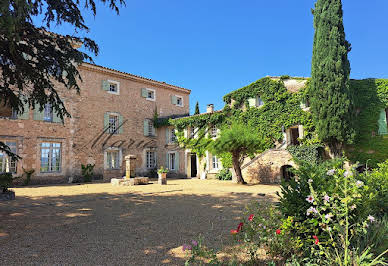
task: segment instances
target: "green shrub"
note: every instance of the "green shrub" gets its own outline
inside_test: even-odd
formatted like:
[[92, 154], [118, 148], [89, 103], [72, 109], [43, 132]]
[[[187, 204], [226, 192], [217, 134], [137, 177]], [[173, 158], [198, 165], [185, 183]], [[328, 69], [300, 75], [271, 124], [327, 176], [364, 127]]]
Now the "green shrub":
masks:
[[95, 168], [95, 164], [91, 164], [83, 165], [83, 164], [81, 165], [82, 169], [82, 173], [83, 181], [86, 182], [90, 182], [92, 181], [94, 166]]
[[223, 169], [217, 174], [217, 178], [220, 180], [232, 180], [232, 174], [229, 169]]
[[0, 173], [0, 188], [3, 193], [7, 192], [9, 188], [12, 184], [13, 180], [12, 174], [10, 173]]
[[292, 145], [287, 147], [287, 149], [296, 160], [309, 162], [311, 164], [318, 164], [322, 159], [321, 153], [322, 153], [323, 146], [320, 144], [313, 144], [309, 145], [303, 144], [305, 145]]

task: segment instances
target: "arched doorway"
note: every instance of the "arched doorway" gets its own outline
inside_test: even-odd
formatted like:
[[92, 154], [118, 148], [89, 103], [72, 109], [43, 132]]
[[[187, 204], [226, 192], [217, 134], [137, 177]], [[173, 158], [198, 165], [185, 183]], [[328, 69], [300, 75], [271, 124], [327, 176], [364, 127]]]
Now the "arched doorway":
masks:
[[290, 181], [295, 175], [292, 171], [293, 167], [290, 165], [285, 165], [281, 167], [281, 170], [282, 180], [286, 181]]

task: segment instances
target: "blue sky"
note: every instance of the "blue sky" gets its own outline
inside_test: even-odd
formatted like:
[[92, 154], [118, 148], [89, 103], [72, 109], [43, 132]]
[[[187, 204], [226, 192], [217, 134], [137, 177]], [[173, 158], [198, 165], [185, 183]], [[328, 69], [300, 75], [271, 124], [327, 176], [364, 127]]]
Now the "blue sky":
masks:
[[[127, 5], [121, 9], [119, 16], [103, 5], [99, 5], [96, 18], [86, 15], [86, 21], [92, 30], [86, 35], [96, 41], [100, 48], [100, 53], [95, 59], [96, 64], [181, 86], [192, 90], [190, 101], [192, 113], [196, 102], [199, 101], [201, 112], [204, 112], [208, 103], [214, 103], [217, 110], [223, 107], [222, 95], [239, 88], [267, 75], [310, 76], [310, 71], [313, 37], [313, 17], [310, 10], [314, 5], [315, 0], [274, 0], [270, 1], [256, 0], [198, 0], [194, 1], [182, 0], [126, 0]], [[388, 11], [388, 0], [343, 0], [346, 38], [352, 43], [352, 50], [349, 56], [352, 69], [351, 78], [366, 78], [371, 77], [388, 78], [388, 21], [386, 15]], [[71, 33], [67, 27], [54, 28], [50, 29], [60, 33]]]

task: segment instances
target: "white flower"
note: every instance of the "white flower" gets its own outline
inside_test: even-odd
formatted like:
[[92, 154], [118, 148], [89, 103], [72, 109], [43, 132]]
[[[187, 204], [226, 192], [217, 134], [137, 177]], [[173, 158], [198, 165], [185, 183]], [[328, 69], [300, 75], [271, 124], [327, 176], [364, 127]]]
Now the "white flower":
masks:
[[348, 171], [345, 171], [344, 173], [344, 177], [348, 177], [353, 175], [353, 173]]
[[325, 202], [329, 202], [330, 201], [330, 197], [326, 194], [323, 198], [323, 199]]
[[353, 210], [356, 208], [356, 205], [354, 204], [350, 206], [350, 209]]
[[299, 177], [295, 176], [297, 177], [294, 178], [297, 183], [299, 183], [299, 179], [300, 181]]
[[363, 181], [357, 180], [356, 182], [356, 186], [359, 188], [363, 186], [364, 185]]
[[311, 213], [315, 213], [315, 214], [319, 212], [315, 209], [317, 208], [311, 207], [308, 209], [307, 208], [306, 214], [308, 217]]
[[327, 175], [332, 176], [334, 175], [336, 170], [334, 169], [329, 170], [327, 171]]
[[308, 179], [308, 183], [312, 183], [314, 181], [312, 179]]
[[369, 220], [372, 224], [375, 220], [375, 218], [373, 216], [369, 215], [367, 218], [367, 220]]
[[314, 201], [314, 197], [310, 195], [306, 198], [306, 201], [310, 202], [308, 203], [313, 203]]
[[325, 219], [330, 220], [333, 216], [333, 215], [329, 213], [330, 214], [326, 214], [325, 217]]

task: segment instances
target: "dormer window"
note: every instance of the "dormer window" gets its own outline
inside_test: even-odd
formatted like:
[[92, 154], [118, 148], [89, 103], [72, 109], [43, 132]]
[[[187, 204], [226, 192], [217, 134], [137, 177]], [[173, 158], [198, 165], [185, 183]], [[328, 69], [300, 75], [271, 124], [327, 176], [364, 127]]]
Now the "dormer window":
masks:
[[110, 92], [114, 92], [117, 93], [118, 89], [117, 88], [117, 84], [113, 83], [110, 83], [109, 86], [109, 90]]
[[182, 96], [172, 95], [171, 98], [171, 103], [177, 106], [183, 107], [184, 103], [183, 105], [183, 98]]

